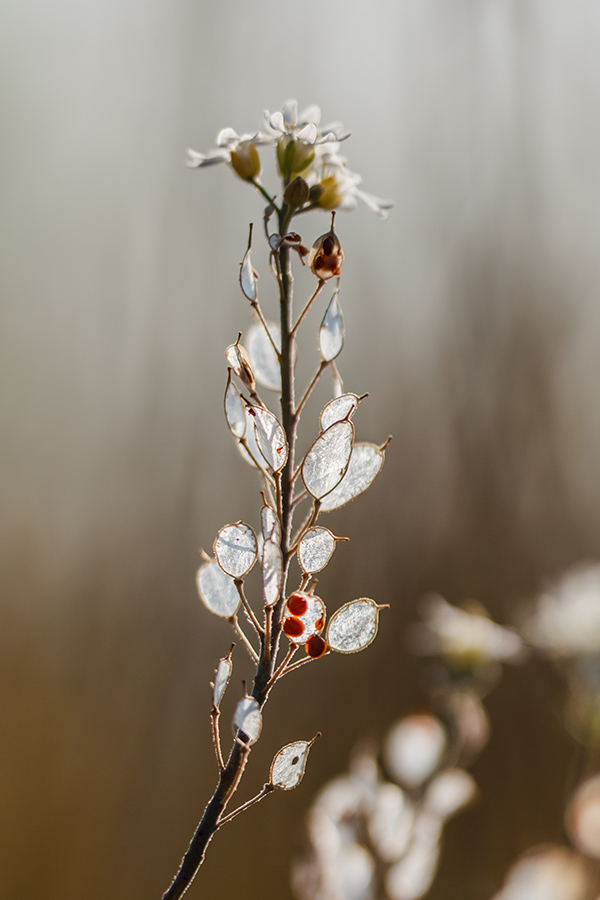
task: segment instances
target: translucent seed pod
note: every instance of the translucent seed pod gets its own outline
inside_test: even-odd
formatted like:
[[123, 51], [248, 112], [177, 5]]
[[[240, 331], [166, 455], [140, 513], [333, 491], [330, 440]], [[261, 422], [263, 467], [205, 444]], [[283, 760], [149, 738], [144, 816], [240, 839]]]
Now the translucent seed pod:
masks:
[[276, 417], [269, 411], [255, 405], [248, 410], [254, 421], [254, 427], [257, 445], [262, 456], [274, 472], [278, 472], [284, 467], [287, 460], [289, 449], [284, 430]]
[[314, 243], [309, 253], [308, 259], [308, 263], [314, 275], [322, 280], [327, 280], [332, 277], [340, 274], [341, 267], [343, 263], [344, 255], [340, 243], [335, 233], [333, 230], [320, 236]]
[[322, 499], [337, 486], [346, 473], [350, 459], [354, 437], [354, 427], [350, 421], [337, 422], [320, 434], [304, 458], [301, 469], [303, 481], [308, 492], [316, 499]]
[[273, 606], [278, 600], [280, 595], [283, 578], [283, 560], [280, 545], [271, 540], [266, 540], [263, 545], [263, 549], [261, 563], [262, 567], [263, 587], [264, 602], [266, 607]]
[[299, 562], [302, 569], [306, 574], [312, 574], [322, 570], [328, 563], [335, 548], [336, 540], [333, 534], [326, 528], [319, 526], [315, 526], [306, 531], [299, 544], [297, 553]]
[[371, 443], [359, 443], [354, 446], [345, 475], [338, 484], [323, 500], [321, 504], [321, 511], [329, 511], [339, 508], [354, 499], [369, 488], [382, 468], [385, 457], [382, 449]]
[[235, 438], [240, 439], [244, 437], [246, 432], [246, 411], [240, 393], [232, 380], [231, 375], [232, 370], [229, 369], [227, 385], [224, 400], [225, 415], [228, 427]]
[[[281, 336], [280, 327], [276, 322], [267, 321], [266, 324], [273, 341], [272, 343], [262, 322], [255, 323], [248, 331], [245, 341], [247, 351], [257, 382], [263, 387], [276, 392], [281, 392], [281, 371], [278, 357], [273, 344], [273, 342], [280, 353], [281, 347]], [[294, 364], [297, 351], [295, 343], [293, 350]]]
[[219, 532], [214, 544], [214, 551], [217, 561], [224, 572], [235, 578], [241, 578], [251, 570], [257, 558], [257, 542], [255, 534], [251, 527], [240, 521], [232, 525], [226, 525]]
[[319, 348], [321, 356], [324, 362], [330, 362], [337, 358], [343, 349], [345, 333], [343, 319], [338, 299], [338, 291], [336, 290], [327, 308], [322, 321], [319, 332]]
[[229, 682], [232, 672], [232, 663], [230, 655], [221, 659], [215, 672], [215, 678], [213, 688], [213, 706], [218, 710], [221, 700]]
[[248, 739], [248, 744], [254, 744], [258, 739], [262, 729], [262, 716], [261, 711], [257, 702], [253, 697], [246, 695], [243, 699], [238, 702], [233, 719], [234, 726], [246, 735]]
[[314, 741], [297, 741], [281, 748], [275, 756], [272, 763], [270, 773], [270, 783], [275, 787], [285, 790], [290, 790], [296, 787], [301, 781], [304, 774], [309, 751]]
[[241, 334], [240, 334], [236, 343], [229, 346], [226, 350], [226, 357], [229, 365], [235, 374], [248, 389], [252, 393], [255, 389], [255, 378], [248, 355], [244, 347], [240, 344]]
[[328, 402], [323, 409], [320, 416], [320, 426], [322, 431], [324, 431], [336, 422], [352, 417], [358, 405], [360, 398], [356, 395], [352, 393], [347, 393], [335, 398]]
[[236, 613], [241, 602], [239, 594], [232, 578], [224, 572], [216, 561], [210, 561], [199, 568], [197, 575], [197, 587], [200, 598], [208, 609], [216, 615], [226, 618], [230, 617]]
[[248, 300], [252, 302], [256, 301], [257, 297], [257, 287], [256, 280], [257, 276], [252, 266], [251, 255], [251, 250], [249, 247], [240, 266], [240, 284], [242, 291]]
[[365, 649], [374, 639], [377, 633], [380, 607], [372, 600], [368, 598], [360, 598], [346, 604], [334, 613], [330, 620], [327, 632], [327, 642], [332, 650], [342, 653], [353, 653]]

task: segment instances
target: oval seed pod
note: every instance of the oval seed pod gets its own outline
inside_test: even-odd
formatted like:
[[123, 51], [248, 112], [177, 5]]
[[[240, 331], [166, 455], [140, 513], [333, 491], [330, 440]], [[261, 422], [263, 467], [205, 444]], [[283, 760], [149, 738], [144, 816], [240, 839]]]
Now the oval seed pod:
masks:
[[208, 609], [215, 614], [227, 619], [236, 613], [241, 602], [239, 594], [232, 578], [223, 571], [216, 561], [211, 561], [201, 566], [197, 574], [197, 587], [200, 598]]
[[251, 527], [240, 521], [236, 524], [224, 526], [219, 532], [214, 544], [214, 551], [217, 561], [224, 572], [235, 578], [241, 578], [249, 572], [255, 563], [257, 555], [257, 542], [255, 534]]
[[280, 545], [271, 540], [264, 540], [261, 563], [262, 567], [263, 587], [264, 602], [266, 606], [271, 606], [275, 604], [279, 598], [283, 577], [283, 560]]
[[330, 362], [337, 358], [343, 349], [345, 332], [342, 315], [338, 300], [338, 291], [336, 290], [327, 308], [320, 327], [319, 334], [319, 348], [321, 356], [324, 362]]
[[261, 509], [261, 528], [264, 541], [270, 540], [277, 544], [281, 543], [281, 527], [277, 516], [271, 507], [266, 503]]
[[345, 475], [351, 455], [354, 436], [354, 427], [350, 421], [345, 420], [335, 423], [320, 434], [304, 458], [301, 469], [303, 481], [309, 493], [316, 499], [321, 499], [336, 487]]
[[360, 598], [346, 604], [334, 613], [330, 620], [327, 632], [327, 643], [331, 649], [341, 653], [353, 653], [365, 649], [374, 639], [378, 630], [379, 608], [371, 598]]
[[354, 499], [369, 488], [381, 469], [385, 458], [383, 450], [372, 443], [360, 442], [355, 445], [344, 477], [334, 489], [323, 500], [321, 504], [321, 511], [329, 511], [339, 508]]
[[316, 526], [307, 530], [299, 544], [297, 553], [299, 562], [302, 569], [306, 574], [313, 574], [323, 569], [328, 563], [335, 548], [335, 537], [327, 528]]
[[257, 741], [260, 735], [262, 728], [262, 716], [261, 711], [257, 702], [253, 697], [246, 695], [243, 699], [238, 702], [235, 712], [233, 722], [235, 727], [245, 734], [248, 739], [247, 743], [251, 745]]
[[255, 379], [247, 352], [244, 347], [240, 344], [241, 334], [240, 334], [236, 343], [229, 346], [226, 350], [226, 357], [230, 367], [236, 375], [248, 389], [252, 393], [255, 389]]
[[243, 438], [246, 432], [246, 414], [244, 405], [241, 399], [241, 396], [231, 377], [231, 370], [229, 370], [228, 379], [224, 400], [225, 417], [229, 428], [233, 436], [238, 439]]
[[308, 259], [308, 263], [314, 275], [322, 280], [327, 280], [332, 277], [340, 274], [340, 270], [344, 259], [344, 255], [339, 241], [333, 229], [329, 232], [322, 235], [315, 241], [309, 253]]
[[256, 440], [260, 453], [274, 472], [278, 472], [284, 467], [287, 460], [289, 449], [284, 430], [276, 417], [270, 412], [260, 407], [255, 406], [250, 408], [250, 414], [253, 418]]
[[240, 266], [240, 284], [242, 291], [248, 300], [252, 302], [256, 301], [257, 295], [256, 274], [253, 269], [251, 259], [251, 250], [249, 247]]
[[335, 398], [328, 402], [323, 409], [320, 416], [320, 425], [322, 432], [336, 422], [352, 417], [358, 405], [360, 399], [356, 394], [348, 393]]
[[213, 706], [218, 709], [222, 698], [231, 676], [232, 670], [232, 664], [230, 656], [220, 659], [215, 674], [215, 678], [213, 690]]
[[[263, 324], [259, 322], [251, 326], [246, 336], [246, 344], [249, 357], [257, 382], [262, 386], [272, 391], [281, 392], [281, 372], [278, 357]], [[270, 321], [266, 323], [275, 344], [280, 352], [281, 344], [281, 334], [279, 325]]]
[[301, 781], [304, 775], [307, 758], [312, 742], [298, 741], [282, 747], [275, 756], [272, 763], [270, 773], [270, 782], [274, 787], [278, 787], [284, 790], [290, 790], [296, 787]]

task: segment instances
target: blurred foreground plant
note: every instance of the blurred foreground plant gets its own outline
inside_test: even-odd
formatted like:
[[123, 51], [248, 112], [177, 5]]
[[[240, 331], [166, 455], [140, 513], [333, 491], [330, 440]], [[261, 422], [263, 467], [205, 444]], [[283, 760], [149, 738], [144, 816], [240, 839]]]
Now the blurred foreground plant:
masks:
[[[290, 230], [294, 217], [314, 209], [353, 208], [358, 198], [383, 217], [390, 204], [360, 191], [360, 178], [347, 169], [345, 159], [339, 154], [340, 142], [347, 137], [339, 124], [319, 129], [320, 109], [311, 107], [298, 116], [295, 100], [286, 102], [281, 113], [265, 114], [263, 131], [241, 136], [229, 128], [219, 132], [216, 149], [206, 156], [190, 150], [188, 165], [195, 168], [224, 163], [265, 198], [264, 227], [279, 304], [279, 322], [268, 321], [258, 300], [257, 276], [251, 260], [252, 227], [240, 270], [240, 285], [256, 320], [241, 344], [242, 335], [227, 348], [228, 371], [224, 417], [243, 457], [260, 474], [262, 502], [258, 532], [242, 521], [222, 527], [214, 543], [214, 559], [207, 558], [197, 574], [199, 597], [211, 612], [228, 620], [256, 666], [252, 690], [238, 701], [234, 716], [235, 739], [226, 759], [222, 752], [219, 727], [221, 701], [232, 674], [232, 649], [219, 661], [213, 687], [212, 728], [219, 775], [218, 784], [164, 900], [176, 900], [185, 893], [204, 858], [207, 845], [221, 826], [277, 788], [288, 790], [300, 783], [312, 741], [299, 740], [282, 748], [273, 759], [269, 779], [256, 797], [226, 815], [226, 808], [241, 780], [252, 745], [260, 738], [263, 707], [275, 683], [286, 674], [329, 653], [354, 653], [369, 645], [377, 633], [380, 606], [367, 597], [349, 601], [332, 615], [323, 638], [327, 614], [325, 602], [315, 594], [315, 574], [326, 566], [340, 538], [317, 522], [321, 513], [341, 507], [367, 489], [382, 467], [386, 444], [356, 443], [352, 418], [362, 398], [344, 390], [335, 361], [343, 349], [344, 329], [339, 297], [343, 252], [334, 227], [333, 211], [330, 230], [315, 239], [309, 252], [299, 234]], [[330, 280], [335, 285], [318, 332], [319, 360], [314, 376], [298, 401], [295, 389], [296, 337], [307, 313]], [[301, 415], [314, 389], [327, 368], [333, 375], [333, 397], [321, 412], [319, 430], [307, 454], [297, 463], [295, 449]], [[292, 259], [305, 266], [305, 257], [316, 281], [315, 290], [294, 316]], [[281, 182], [280, 200], [260, 182], [261, 163], [257, 147], [273, 146]], [[259, 558], [262, 571], [262, 597], [247, 597], [244, 580]], [[257, 391], [260, 386], [280, 396], [280, 412], [272, 413]], [[288, 575], [296, 578], [296, 589], [287, 593]], [[295, 557], [299, 566], [293, 575], [290, 567]], [[304, 505], [300, 525], [293, 521]], [[303, 647], [304, 658], [293, 661]], [[237, 617], [242, 608], [244, 624]]]

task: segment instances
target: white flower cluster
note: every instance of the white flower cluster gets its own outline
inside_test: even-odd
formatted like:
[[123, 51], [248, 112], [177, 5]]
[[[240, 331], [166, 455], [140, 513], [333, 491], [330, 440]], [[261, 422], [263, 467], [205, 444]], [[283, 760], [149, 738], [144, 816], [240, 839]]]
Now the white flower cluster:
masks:
[[304, 208], [312, 208], [352, 210], [359, 200], [384, 219], [393, 203], [360, 190], [361, 176], [347, 169], [347, 159], [340, 154], [340, 144], [350, 136], [338, 121], [320, 128], [321, 110], [314, 104], [299, 113], [296, 100], [288, 100], [280, 112], [264, 112], [262, 128], [254, 133], [238, 134], [232, 127], [221, 130], [217, 137], [216, 148], [205, 154], [189, 149], [187, 165], [192, 168], [203, 167], [223, 163], [230, 164], [242, 179], [256, 183], [261, 171], [260, 160], [256, 148], [268, 145], [276, 147], [278, 167], [285, 185], [300, 176], [311, 191]]

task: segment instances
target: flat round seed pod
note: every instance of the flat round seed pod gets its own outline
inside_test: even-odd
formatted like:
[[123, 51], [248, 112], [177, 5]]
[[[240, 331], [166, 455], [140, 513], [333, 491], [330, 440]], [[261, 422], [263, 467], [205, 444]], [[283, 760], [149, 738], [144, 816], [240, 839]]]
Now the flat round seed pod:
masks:
[[358, 406], [359, 400], [357, 395], [351, 393], [344, 394], [331, 400], [323, 409], [320, 416], [320, 422], [321, 430], [324, 431], [333, 424], [344, 419], [352, 416]]
[[285, 746], [279, 750], [272, 762], [270, 773], [270, 783], [274, 786], [286, 790], [290, 790], [296, 787], [302, 780], [311, 743], [304, 741], [298, 741]]
[[354, 436], [354, 428], [351, 422], [345, 420], [334, 424], [320, 434], [304, 458], [302, 465], [302, 478], [308, 491], [314, 498], [319, 499], [323, 498], [335, 488], [345, 475], [351, 455]]
[[[298, 617], [304, 626], [304, 631], [301, 637], [302, 644], [307, 641], [313, 636], [320, 633], [325, 625], [326, 617], [326, 608], [321, 598], [313, 594], [303, 594], [307, 603], [306, 611]], [[292, 602], [292, 599], [301, 593], [298, 592], [292, 596], [288, 604]]]
[[220, 660], [216, 670], [213, 692], [213, 704], [215, 708], [219, 707], [223, 695], [231, 677], [232, 669], [232, 660], [228, 657]]
[[271, 540], [264, 541], [261, 563], [262, 567], [263, 587], [263, 591], [265, 606], [271, 606], [275, 604], [279, 598], [283, 577], [283, 563], [280, 545]]
[[232, 525], [226, 525], [220, 530], [214, 544], [214, 551], [217, 561], [224, 572], [235, 578], [241, 578], [250, 571], [256, 561], [257, 553], [257, 541], [253, 529], [241, 521]]
[[320, 511], [330, 511], [338, 508], [349, 502], [369, 488], [381, 469], [384, 461], [384, 452], [378, 447], [371, 443], [356, 443], [354, 447], [344, 478], [340, 482], [322, 502]]
[[208, 609], [216, 615], [228, 618], [236, 612], [241, 602], [239, 594], [232, 578], [224, 572], [216, 561], [210, 561], [199, 568], [197, 575], [197, 587], [200, 598]]
[[256, 442], [262, 456], [275, 473], [279, 471], [285, 466], [289, 450], [284, 430], [276, 417], [270, 411], [255, 406], [250, 408], [250, 414], [253, 419]]
[[243, 259], [240, 269], [240, 284], [242, 291], [248, 300], [252, 302], [256, 300], [257, 296], [257, 290], [256, 279], [251, 260], [251, 250], [248, 249]]
[[281, 538], [281, 527], [274, 511], [269, 505], [265, 504], [261, 509], [261, 528], [264, 541], [271, 540], [276, 544], [280, 544]]
[[239, 439], [244, 437], [246, 430], [246, 414], [244, 405], [241, 399], [240, 393], [231, 379], [231, 373], [230, 371], [224, 401], [224, 407], [227, 424], [233, 436]]
[[[278, 357], [262, 323], [255, 323], [248, 331], [245, 338], [245, 343], [251, 363], [257, 382], [262, 386], [272, 391], [281, 392], [281, 372]], [[281, 337], [280, 328], [275, 322], [266, 322], [267, 326], [279, 351], [281, 346]]]
[[322, 359], [326, 362], [331, 362], [338, 356], [343, 348], [344, 342], [344, 327], [342, 315], [338, 300], [338, 293], [336, 290], [327, 308], [320, 327], [319, 336], [319, 347]]
[[329, 561], [335, 548], [335, 538], [329, 530], [320, 526], [316, 526], [309, 529], [304, 535], [298, 546], [298, 557], [302, 570], [308, 574], [316, 573], [324, 568]]
[[379, 608], [375, 602], [368, 598], [360, 598], [346, 604], [334, 613], [330, 620], [327, 632], [327, 643], [332, 650], [342, 653], [354, 653], [366, 648], [374, 639], [378, 630]]
[[258, 703], [253, 697], [246, 695], [243, 699], [238, 702], [234, 716], [234, 726], [242, 731], [247, 736], [249, 745], [255, 743], [258, 739], [260, 735], [262, 727], [262, 715]]

